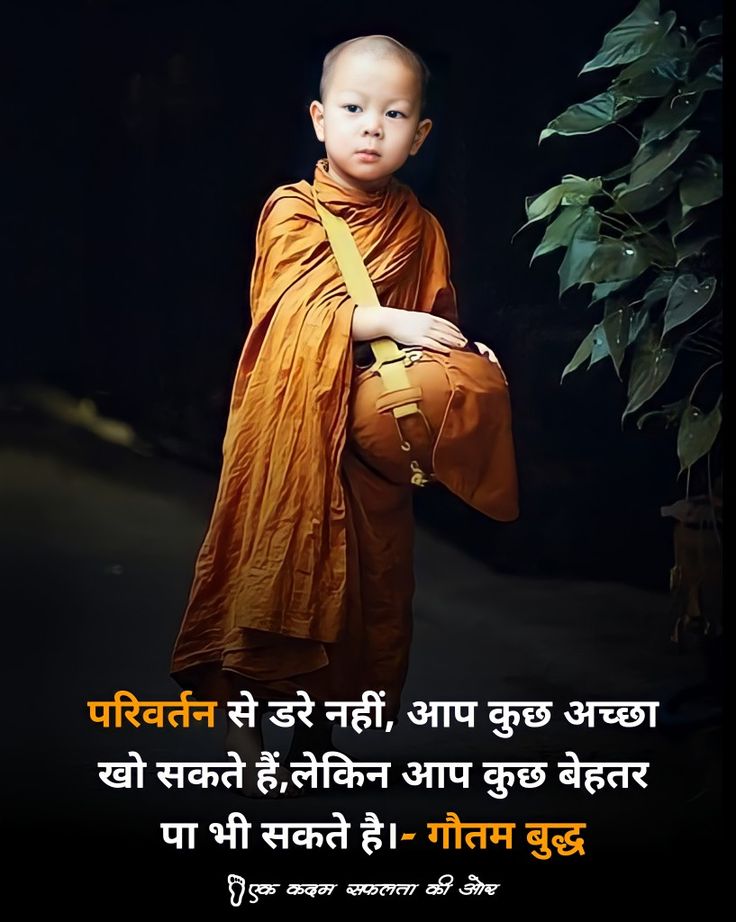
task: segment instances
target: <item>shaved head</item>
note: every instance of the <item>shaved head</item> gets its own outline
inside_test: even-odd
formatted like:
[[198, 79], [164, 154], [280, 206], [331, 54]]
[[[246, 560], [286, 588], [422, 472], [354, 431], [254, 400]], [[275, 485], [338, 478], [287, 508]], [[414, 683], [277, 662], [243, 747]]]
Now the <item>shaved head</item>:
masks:
[[430, 72], [427, 66], [420, 56], [389, 36], [385, 35], [370, 35], [344, 41], [330, 50], [324, 59], [320, 87], [320, 99], [324, 102], [338, 60], [345, 54], [367, 54], [377, 59], [390, 59], [398, 61], [415, 73], [420, 100], [420, 118], [423, 117], [426, 103], [426, 95]]

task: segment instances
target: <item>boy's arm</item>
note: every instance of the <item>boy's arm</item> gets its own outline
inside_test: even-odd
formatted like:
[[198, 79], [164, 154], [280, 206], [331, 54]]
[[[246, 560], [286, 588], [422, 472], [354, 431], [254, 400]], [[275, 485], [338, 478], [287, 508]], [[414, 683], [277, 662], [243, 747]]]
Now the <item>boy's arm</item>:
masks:
[[[424, 282], [422, 295], [424, 300], [421, 310], [443, 319], [457, 326], [458, 320], [456, 293], [449, 274], [450, 270], [449, 251], [444, 233], [439, 222], [430, 212], [426, 212], [428, 223], [426, 231], [426, 245], [422, 249], [423, 258], [421, 268], [421, 272]], [[393, 337], [395, 333], [394, 320], [397, 309], [384, 306], [357, 305], [354, 307], [352, 325], [352, 341], [367, 341], [386, 336]], [[406, 311], [399, 311], [400, 315], [404, 315]], [[402, 316], [402, 324], [407, 319]]]
[[[290, 304], [304, 301], [304, 281], [312, 278], [312, 254], [320, 239], [321, 223], [304, 205], [303, 195], [292, 187], [285, 186], [277, 188], [264, 204], [257, 224], [255, 254], [251, 276], [250, 291], [251, 318], [254, 325], [285, 301]], [[310, 301], [317, 302], [321, 291], [315, 291]]]
[[377, 339], [388, 335], [387, 320], [388, 308], [382, 306], [356, 305], [353, 312], [352, 331], [352, 340], [357, 341], [363, 341]]

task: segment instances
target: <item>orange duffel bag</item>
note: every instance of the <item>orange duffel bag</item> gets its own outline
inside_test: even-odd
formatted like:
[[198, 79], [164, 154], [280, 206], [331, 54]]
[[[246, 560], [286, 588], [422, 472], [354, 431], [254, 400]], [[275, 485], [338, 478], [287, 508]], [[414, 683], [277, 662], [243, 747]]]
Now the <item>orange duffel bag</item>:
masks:
[[[518, 517], [518, 489], [508, 386], [502, 369], [470, 344], [446, 353], [414, 346], [402, 346], [386, 337], [353, 346], [357, 361], [352, 384], [347, 436], [351, 448], [365, 464], [392, 483], [421, 486], [438, 481], [476, 509], [499, 521], [512, 521]], [[347, 222], [325, 209], [315, 195], [315, 203], [351, 297], [357, 304], [380, 304]]]

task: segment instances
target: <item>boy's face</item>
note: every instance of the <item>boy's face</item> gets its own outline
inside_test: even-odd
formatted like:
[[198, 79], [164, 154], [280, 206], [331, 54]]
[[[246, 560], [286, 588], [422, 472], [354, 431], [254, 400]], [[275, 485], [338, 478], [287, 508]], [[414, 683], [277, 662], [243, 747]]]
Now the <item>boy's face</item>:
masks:
[[[410, 156], [418, 152], [432, 125], [429, 118], [419, 122], [420, 88], [416, 74], [400, 61], [390, 58], [376, 60], [372, 55], [358, 52], [342, 54], [336, 63], [323, 103], [316, 100], [311, 103], [310, 112], [317, 138], [325, 144], [330, 173], [339, 183], [347, 188], [371, 191], [382, 188]], [[369, 147], [380, 155], [369, 159], [361, 156], [359, 152]]]

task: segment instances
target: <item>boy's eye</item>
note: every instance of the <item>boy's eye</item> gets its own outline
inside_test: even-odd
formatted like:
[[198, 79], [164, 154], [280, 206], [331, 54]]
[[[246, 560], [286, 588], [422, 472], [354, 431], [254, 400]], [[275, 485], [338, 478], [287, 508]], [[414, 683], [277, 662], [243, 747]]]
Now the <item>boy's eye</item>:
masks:
[[[342, 107], [349, 110], [361, 108], [356, 104], [347, 104]], [[391, 113], [395, 113], [403, 118], [404, 117], [403, 113], [402, 113], [397, 110], [389, 110], [389, 114]]]

